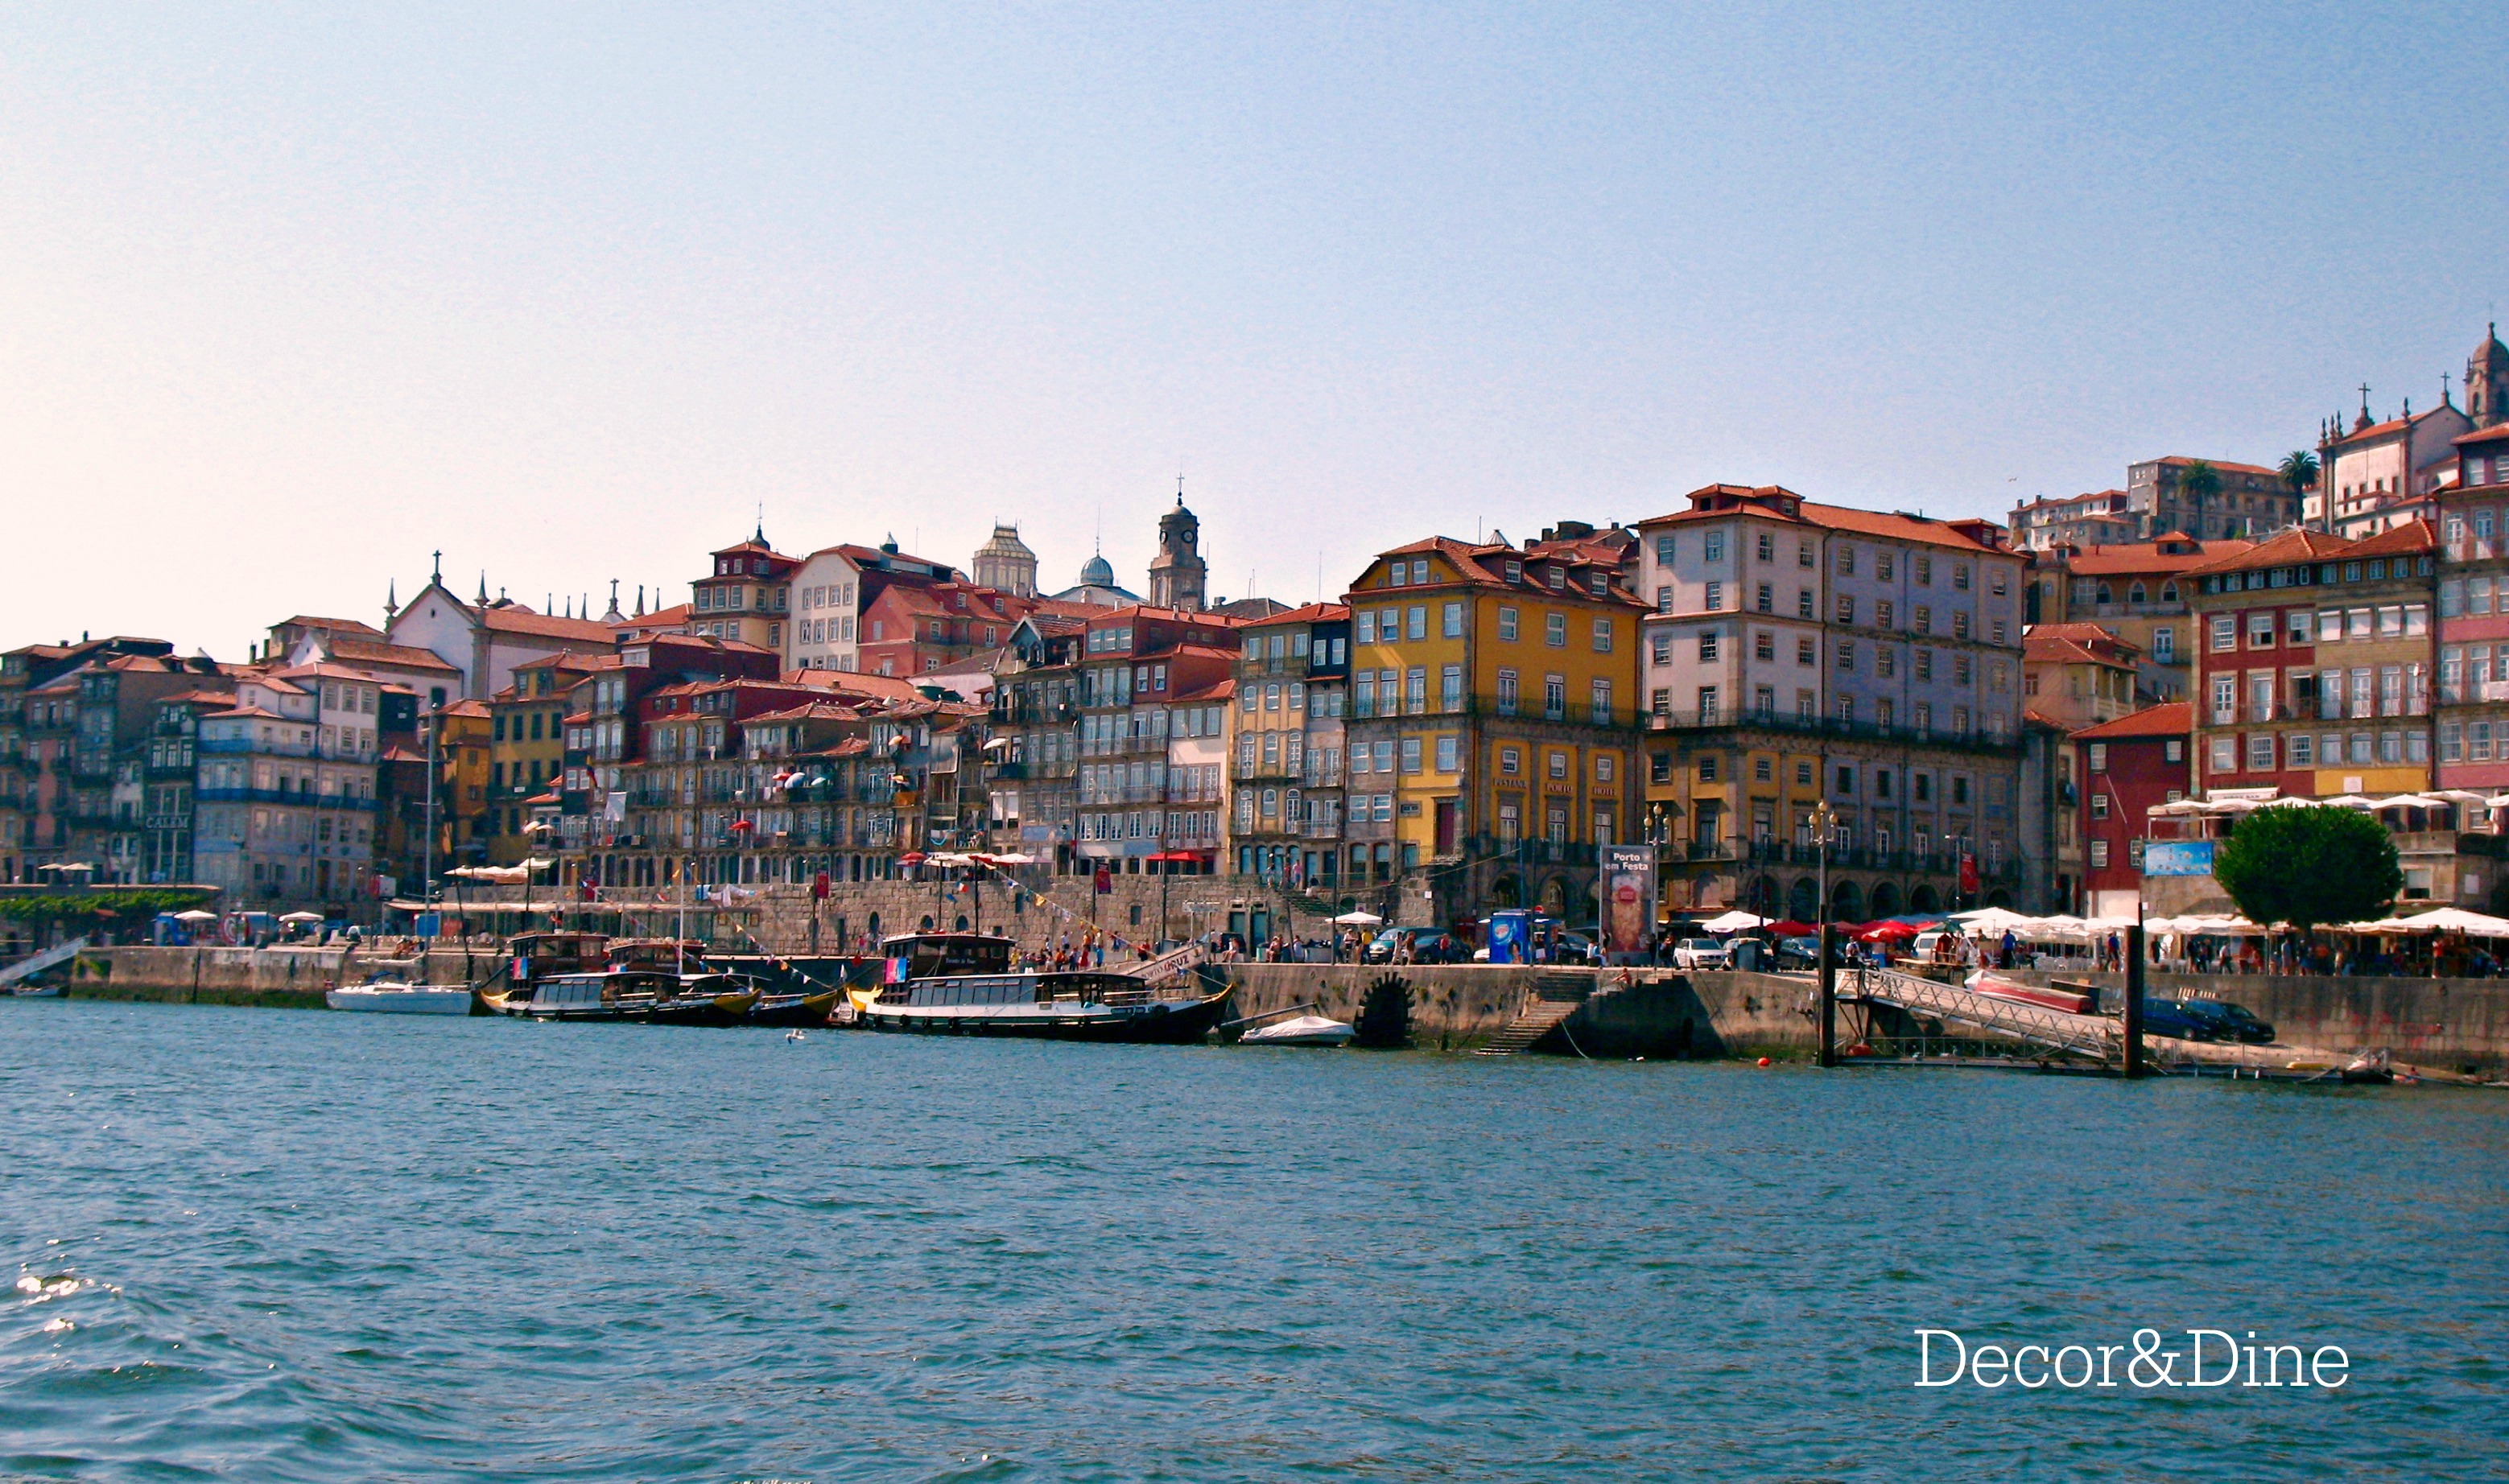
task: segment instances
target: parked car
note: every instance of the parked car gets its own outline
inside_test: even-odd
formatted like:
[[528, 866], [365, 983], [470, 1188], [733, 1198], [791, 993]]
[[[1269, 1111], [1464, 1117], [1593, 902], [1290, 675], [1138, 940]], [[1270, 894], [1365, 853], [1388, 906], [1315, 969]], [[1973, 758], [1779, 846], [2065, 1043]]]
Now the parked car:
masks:
[[1673, 967], [1686, 970], [1721, 970], [1728, 966], [1729, 956], [1726, 945], [1711, 938], [1689, 938], [1678, 941], [1673, 951]]
[[2210, 1041], [2217, 1038], [2208, 1024], [2191, 1015], [2179, 1001], [2147, 996], [2143, 1002], [2142, 1023], [2145, 1034], [2196, 1041]]
[[1816, 936], [1801, 936], [1779, 940], [1775, 954], [1778, 968], [1781, 971], [1817, 971], [1820, 942]]
[[2215, 1039], [2259, 1045], [2271, 1043], [2275, 1037], [2274, 1027], [2241, 1005], [2206, 998], [2180, 1001], [2183, 1013], [2212, 1032]]
[[1419, 963], [1458, 963], [1468, 961], [1473, 955], [1470, 948], [1447, 933], [1426, 928], [1387, 928], [1368, 944], [1364, 952], [1365, 961], [1371, 963], [1392, 962], [1398, 944], [1409, 943], [1411, 961]]

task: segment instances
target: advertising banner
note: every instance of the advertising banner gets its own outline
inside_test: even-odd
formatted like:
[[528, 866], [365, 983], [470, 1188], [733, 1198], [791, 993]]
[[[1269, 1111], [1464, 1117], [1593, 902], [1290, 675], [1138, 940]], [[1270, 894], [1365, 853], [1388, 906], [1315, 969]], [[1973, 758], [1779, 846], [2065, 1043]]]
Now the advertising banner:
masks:
[[2150, 841], [2144, 846], [2143, 872], [2144, 876], [2210, 876], [2213, 872], [2216, 840], [2196, 840], [2192, 841]]
[[1602, 882], [1602, 925], [1606, 952], [1618, 959], [1644, 954], [1655, 918], [1655, 847], [1647, 845], [1611, 845], [1601, 849]]

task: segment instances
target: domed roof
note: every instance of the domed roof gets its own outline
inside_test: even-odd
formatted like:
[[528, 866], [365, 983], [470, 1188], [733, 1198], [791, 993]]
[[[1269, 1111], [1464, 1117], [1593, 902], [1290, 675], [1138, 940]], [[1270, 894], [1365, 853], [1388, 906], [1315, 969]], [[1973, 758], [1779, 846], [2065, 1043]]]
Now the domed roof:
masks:
[[1080, 573], [1080, 583], [1084, 586], [1111, 587], [1115, 585], [1115, 575], [1111, 564], [1101, 554], [1095, 554], [1083, 566]]
[[2509, 361], [2509, 346], [2504, 346], [2498, 335], [2496, 323], [2488, 327], [2486, 341], [2474, 351], [2468, 364], [2487, 367]]
[[977, 553], [979, 558], [992, 556], [1033, 561], [1035, 553], [1021, 540], [1016, 524], [996, 524], [989, 540]]

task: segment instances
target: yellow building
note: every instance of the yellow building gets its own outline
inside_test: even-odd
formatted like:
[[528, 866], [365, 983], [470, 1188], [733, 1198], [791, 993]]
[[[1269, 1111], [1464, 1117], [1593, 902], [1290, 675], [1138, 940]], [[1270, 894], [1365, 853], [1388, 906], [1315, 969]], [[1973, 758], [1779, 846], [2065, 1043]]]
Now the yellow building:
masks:
[[492, 748], [492, 723], [487, 702], [462, 699], [436, 712], [436, 868], [439, 872], [452, 865], [485, 864], [488, 856], [487, 802]]
[[[1639, 788], [1634, 778], [1639, 605], [1624, 575], [1631, 538], [1569, 523], [1523, 547], [1435, 538], [1386, 551], [1372, 561], [1347, 594], [1352, 629], [1346, 781], [1346, 881], [1353, 885], [1415, 879], [1434, 894], [1432, 916], [1471, 915], [1493, 906], [1538, 906], [1577, 923], [1591, 922], [1596, 846], [1633, 839]], [[1415, 895], [1396, 899], [1404, 920], [1420, 920]]]
[[[486, 703], [490, 719], [489, 774], [482, 826], [491, 864], [509, 865], [546, 850], [547, 836], [531, 832], [535, 819], [553, 821], [558, 811], [553, 797], [562, 770], [564, 719], [570, 689], [593, 671], [594, 662], [585, 656], [563, 652], [514, 667], [514, 683]], [[535, 805], [532, 799], [551, 798], [548, 804]]]

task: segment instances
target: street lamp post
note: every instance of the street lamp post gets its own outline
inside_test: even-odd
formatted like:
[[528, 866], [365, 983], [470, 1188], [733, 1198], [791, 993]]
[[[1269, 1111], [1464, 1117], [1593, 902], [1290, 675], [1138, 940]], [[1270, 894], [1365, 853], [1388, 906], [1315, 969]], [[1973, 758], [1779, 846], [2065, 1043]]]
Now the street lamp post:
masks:
[[1818, 802], [1814, 811], [1813, 819], [1817, 858], [1817, 909], [1820, 922], [1826, 923], [1831, 919], [1827, 872], [1828, 866], [1827, 855], [1836, 822], [1836, 814], [1826, 799]]

